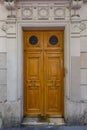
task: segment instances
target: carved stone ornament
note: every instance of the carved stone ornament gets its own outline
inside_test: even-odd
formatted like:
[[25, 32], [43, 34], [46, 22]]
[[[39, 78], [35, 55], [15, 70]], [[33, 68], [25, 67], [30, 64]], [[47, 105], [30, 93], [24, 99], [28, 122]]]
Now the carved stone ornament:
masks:
[[47, 18], [49, 16], [49, 12], [48, 7], [39, 7], [38, 12], [38, 16], [41, 18]]
[[79, 27], [81, 31], [85, 31], [83, 30], [87, 29], [86, 24], [85, 23], [81, 23]]
[[23, 19], [27, 19], [32, 18], [33, 12], [32, 13], [32, 8], [30, 7], [25, 7], [22, 9], [22, 13]]
[[81, 6], [82, 8], [83, 0], [72, 0], [71, 3], [71, 9], [74, 11], [73, 14], [71, 10], [71, 20], [78, 20], [76, 21], [80, 20], [80, 14], [78, 10], [80, 10]]
[[4, 0], [4, 4], [7, 9], [10, 10], [15, 9], [15, 0]]
[[71, 5], [72, 9], [80, 9], [82, 5], [83, 1], [84, 0], [72, 0]]
[[55, 7], [54, 10], [54, 17], [57, 18], [64, 18], [65, 16], [65, 12], [64, 8]]

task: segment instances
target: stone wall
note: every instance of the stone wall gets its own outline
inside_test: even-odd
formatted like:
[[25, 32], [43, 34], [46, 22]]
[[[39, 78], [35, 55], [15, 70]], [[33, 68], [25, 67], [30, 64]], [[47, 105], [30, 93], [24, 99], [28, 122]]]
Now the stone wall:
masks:
[[[36, 28], [41, 27], [56, 27], [56, 26], [64, 29], [65, 31], [64, 42], [64, 59], [65, 63], [64, 64], [66, 72], [65, 77], [64, 88], [64, 114], [65, 122], [69, 124], [87, 124], [87, 93], [86, 95], [87, 89], [87, 44], [87, 14], [86, 16], [87, 8], [87, 3], [83, 3], [82, 7], [76, 11], [81, 16], [72, 18], [74, 12], [73, 8], [72, 11], [69, 6], [71, 4], [66, 1], [64, 2], [46, 2], [36, 3], [32, 2], [27, 4], [26, 1], [24, 4], [20, 2], [17, 3], [17, 5], [16, 10], [13, 10], [13, 14], [16, 15], [16, 18], [6, 17], [11, 14], [11, 11], [6, 9], [3, 2], [0, 3], [0, 58], [0, 127], [6, 127], [19, 126], [23, 117], [23, 63], [22, 59], [23, 54], [22, 37], [22, 28], [27, 28], [25, 27], [32, 28], [30, 27]], [[26, 14], [27, 9], [28, 10], [28, 14]]]

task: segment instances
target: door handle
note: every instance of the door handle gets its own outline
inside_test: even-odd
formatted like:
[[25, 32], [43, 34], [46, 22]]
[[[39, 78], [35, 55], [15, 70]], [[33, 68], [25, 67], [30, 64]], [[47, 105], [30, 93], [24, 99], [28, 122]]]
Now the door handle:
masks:
[[35, 82], [36, 81], [32, 80], [32, 87], [35, 87]]
[[54, 89], [56, 84], [54, 80], [52, 82], [52, 86]]

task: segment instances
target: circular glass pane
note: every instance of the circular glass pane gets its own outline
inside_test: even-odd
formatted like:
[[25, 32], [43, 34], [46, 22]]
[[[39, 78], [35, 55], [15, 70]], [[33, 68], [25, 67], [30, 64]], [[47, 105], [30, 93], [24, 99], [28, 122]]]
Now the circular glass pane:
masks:
[[35, 36], [31, 36], [29, 39], [29, 43], [32, 45], [36, 45], [38, 42], [38, 38]]
[[51, 36], [49, 40], [49, 43], [52, 45], [56, 45], [58, 43], [58, 39], [57, 36]]

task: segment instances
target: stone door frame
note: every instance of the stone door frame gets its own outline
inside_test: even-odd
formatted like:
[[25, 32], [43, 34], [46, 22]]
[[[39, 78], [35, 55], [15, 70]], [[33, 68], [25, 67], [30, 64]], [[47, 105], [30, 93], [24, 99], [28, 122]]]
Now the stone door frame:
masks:
[[23, 34], [22, 32], [25, 28], [25, 30], [29, 29], [27, 30], [33, 30], [31, 29], [36, 30], [34, 29], [38, 30], [42, 30], [45, 29], [43, 30], [50, 29], [57, 30], [61, 29], [64, 30], [64, 63], [65, 71], [64, 86], [64, 118], [68, 117], [67, 116], [66, 114], [67, 114], [66, 98], [69, 98], [70, 96], [70, 89], [71, 79], [70, 74], [71, 76], [70, 66], [70, 62], [71, 64], [70, 59], [71, 61], [70, 56], [70, 30], [69, 32], [70, 28], [70, 27], [68, 22], [46, 22], [48, 23], [44, 22], [31, 22], [31, 23], [27, 21], [25, 22], [19, 22], [21, 21], [17, 22], [17, 61], [18, 65], [16, 66], [18, 66], [17, 73], [17, 78], [18, 94], [18, 99], [21, 99], [21, 105], [20, 103], [21, 107], [20, 105], [21, 111], [21, 116], [23, 119], [23, 96], [24, 98], [23, 93]]

